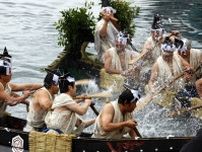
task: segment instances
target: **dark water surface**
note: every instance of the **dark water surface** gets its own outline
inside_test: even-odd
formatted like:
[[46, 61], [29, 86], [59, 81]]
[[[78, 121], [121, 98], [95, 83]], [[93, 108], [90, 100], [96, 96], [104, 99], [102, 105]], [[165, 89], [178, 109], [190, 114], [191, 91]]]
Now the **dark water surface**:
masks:
[[[60, 15], [59, 11], [72, 7], [83, 6], [85, 1], [71, 0], [28, 0], [30, 1], [22, 0], [0, 0], [0, 50], [2, 51], [5, 45], [13, 58], [13, 68], [14, 66], [13, 82], [42, 82], [45, 73], [40, 70], [45, 67], [53, 61], [62, 49], [62, 48], [57, 45], [57, 32], [53, 24], [59, 19]], [[141, 9], [139, 16], [135, 19], [136, 25], [136, 33], [133, 40], [135, 46], [139, 49], [141, 49], [144, 42], [149, 35], [149, 34], [154, 13], [158, 13], [172, 19], [172, 23], [168, 23], [165, 19], [165, 27], [167, 31], [173, 29], [181, 31], [182, 35], [192, 40], [194, 47], [202, 48], [202, 0], [134, 0], [132, 4], [139, 6]], [[166, 120], [158, 114], [154, 115], [157, 110], [151, 105], [148, 109], [147, 114], [142, 113], [137, 115], [139, 122], [139, 130], [146, 136], [164, 136], [173, 134], [180, 136], [193, 135], [200, 126], [201, 125], [196, 119], [187, 119], [186, 122], [181, 120]], [[26, 108], [22, 105], [21, 105], [7, 109], [14, 115], [22, 118], [26, 118]], [[95, 5], [93, 9], [96, 17], [98, 13], [99, 6]], [[94, 0], [95, 4], [99, 2], [98, 0]]]

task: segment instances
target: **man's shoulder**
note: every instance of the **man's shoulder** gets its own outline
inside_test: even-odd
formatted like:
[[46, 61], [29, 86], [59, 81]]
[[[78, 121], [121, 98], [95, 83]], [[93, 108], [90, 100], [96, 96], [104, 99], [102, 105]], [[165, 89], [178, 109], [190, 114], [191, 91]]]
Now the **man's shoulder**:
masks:
[[71, 96], [65, 93], [63, 93], [59, 94], [58, 96], [56, 96], [55, 100], [64, 100], [62, 99], [68, 100], [66, 99], [71, 100], [73, 100]]

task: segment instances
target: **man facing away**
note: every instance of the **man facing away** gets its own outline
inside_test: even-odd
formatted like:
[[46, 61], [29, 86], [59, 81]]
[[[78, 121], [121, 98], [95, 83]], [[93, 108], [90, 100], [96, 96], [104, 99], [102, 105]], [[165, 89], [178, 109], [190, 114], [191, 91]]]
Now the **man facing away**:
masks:
[[60, 77], [59, 82], [60, 95], [59, 95], [55, 98], [52, 106], [45, 119], [45, 122], [48, 128], [50, 129], [49, 132], [60, 133], [67, 133], [80, 134], [86, 126], [87, 127], [95, 122], [95, 120], [84, 121], [77, 115], [84, 115], [87, 111], [89, 107], [91, 104], [91, 100], [89, 99], [84, 99], [82, 104], [77, 103], [74, 99], [76, 96], [76, 92], [75, 79], [69, 74], [64, 74], [66, 75]]
[[29, 111], [27, 117], [27, 124], [25, 128], [24, 127], [24, 131], [45, 131], [47, 128], [44, 120], [47, 113], [50, 109], [52, 105], [54, 98], [54, 96], [58, 93], [59, 89], [58, 84], [59, 78], [59, 74], [54, 71], [49, 71], [46, 76], [44, 80], [44, 86], [35, 92], [31, 101], [30, 100]]
[[97, 138], [118, 139], [122, 138], [122, 137], [128, 133], [130, 133], [129, 134], [131, 138], [135, 138], [137, 136], [134, 130], [134, 129], [137, 124], [135, 120], [133, 118], [132, 112], [133, 112], [136, 106], [136, 102], [139, 100], [140, 96], [137, 90], [131, 90], [127, 89], [121, 93], [118, 99], [118, 100], [108, 103], [105, 105], [96, 119], [95, 128], [94, 132], [93, 137]]
[[[13, 106], [19, 103], [27, 103], [25, 100], [28, 98], [31, 93], [32, 90], [34, 90], [38, 89], [42, 87], [42, 85], [37, 83], [32, 84], [30, 83], [20, 83], [22, 84], [15, 83], [11, 83], [12, 71], [11, 55], [9, 55], [6, 48], [5, 47], [3, 54], [0, 55], [0, 116], [2, 116], [6, 113], [5, 112], [7, 105]], [[21, 96], [20, 96], [14, 92], [17, 91], [25, 91], [23, 95]]]

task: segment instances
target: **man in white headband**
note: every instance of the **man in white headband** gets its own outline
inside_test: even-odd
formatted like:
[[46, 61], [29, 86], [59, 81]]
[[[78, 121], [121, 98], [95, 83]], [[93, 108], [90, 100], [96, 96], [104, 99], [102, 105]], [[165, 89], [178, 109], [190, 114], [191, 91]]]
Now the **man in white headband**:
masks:
[[95, 120], [83, 121], [79, 115], [85, 115], [87, 111], [91, 104], [91, 99], [83, 99], [81, 100], [82, 104], [76, 102], [74, 99], [76, 96], [76, 90], [75, 79], [69, 73], [62, 76], [60, 77], [59, 81], [60, 95], [59, 95], [55, 98], [52, 106], [45, 119], [46, 124], [49, 129], [50, 129], [49, 132], [62, 133], [76, 134], [80, 134], [86, 126], [87, 127], [95, 122]]
[[102, 63], [102, 56], [105, 51], [110, 48], [115, 46], [115, 40], [118, 33], [117, 24], [117, 20], [114, 16], [114, 15], [116, 12], [116, 10], [111, 7], [107, 6], [109, 7], [103, 7], [101, 10], [100, 14], [102, 17], [102, 19], [96, 24], [95, 33], [95, 48], [98, 54], [98, 58]]
[[45, 131], [47, 128], [44, 120], [47, 113], [50, 109], [52, 105], [55, 95], [58, 93], [59, 89], [58, 85], [59, 81], [59, 77], [60, 75], [58, 71], [56, 70], [54, 71], [49, 71], [44, 79], [44, 86], [40, 89], [35, 92], [31, 101], [30, 102], [29, 107], [29, 111], [27, 117], [27, 124], [23, 131], [25, 131], [29, 132], [30, 131]]
[[146, 66], [152, 65], [161, 54], [161, 50], [160, 47], [161, 41], [164, 31], [164, 30], [161, 26], [161, 18], [159, 14], [155, 14], [154, 17], [151, 29], [151, 36], [148, 38], [144, 44], [142, 51], [140, 55], [142, 56], [142, 60], [146, 61], [147, 59], [148, 64]]
[[117, 35], [115, 42], [115, 47], [111, 47], [110, 49], [106, 50], [106, 51], [103, 55], [104, 67], [105, 71], [110, 74], [122, 74], [124, 71], [129, 69], [129, 65], [130, 61], [134, 59], [135, 57], [135, 56], [134, 52], [130, 51], [131, 50], [126, 49], [127, 41], [128, 37], [121, 32]]
[[[42, 85], [37, 83], [32, 83], [34, 84], [28, 83], [23, 83], [19, 84], [15, 83], [11, 83], [12, 71], [12, 67], [11, 58], [12, 58], [8, 53], [6, 48], [5, 47], [3, 54], [0, 54], [0, 117], [2, 117], [5, 113], [5, 112], [7, 105], [13, 106], [19, 103], [27, 103], [26, 100], [29, 96], [30, 95], [32, 90], [35, 90], [41, 87], [42, 87]], [[27, 91], [21, 96], [20, 96], [14, 92], [17, 91]]]
[[[192, 48], [191, 43], [191, 41], [185, 38], [182, 38], [183, 46], [180, 48], [179, 48], [177, 52], [174, 53], [177, 53], [185, 60], [190, 64], [193, 69], [197, 69], [202, 63], [202, 50]], [[192, 81], [194, 82], [199, 78], [202, 76], [202, 69], [199, 69], [196, 73], [195, 71]]]
[[[149, 90], [152, 92], [156, 92], [160, 86], [165, 86], [166, 83], [171, 81], [176, 77], [185, 72], [186, 73], [185, 75], [187, 76], [186, 70], [191, 68], [191, 66], [184, 60], [178, 55], [174, 54], [175, 49], [176, 51], [176, 46], [171, 41], [167, 41], [161, 44], [161, 46], [162, 55], [159, 57], [158, 57], [152, 68], [151, 76], [149, 82]], [[179, 89], [183, 88], [184, 80], [185, 79], [180, 79], [177, 81], [173, 82], [171, 86], [169, 86], [170, 89], [174, 91], [179, 91]]]
[[140, 98], [140, 96], [137, 90], [133, 90], [125, 89], [120, 95], [118, 99], [109, 103], [105, 104], [103, 108], [100, 113], [96, 119], [95, 127], [93, 137], [97, 138], [112, 139], [119, 139], [124, 138], [122, 137], [128, 133], [129, 133], [130, 137], [133, 138], [137, 137], [137, 135], [134, 129], [137, 125], [137, 123], [133, 117], [132, 113], [136, 107], [136, 103]]

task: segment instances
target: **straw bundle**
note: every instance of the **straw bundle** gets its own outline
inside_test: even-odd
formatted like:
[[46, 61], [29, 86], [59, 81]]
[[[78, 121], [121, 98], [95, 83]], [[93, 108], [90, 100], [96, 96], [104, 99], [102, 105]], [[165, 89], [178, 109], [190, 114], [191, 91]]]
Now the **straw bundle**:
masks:
[[34, 132], [30, 132], [29, 137], [29, 151], [32, 152], [71, 152], [72, 144], [72, 139], [74, 136], [75, 135], [60, 134], [56, 134], [48, 133], [48, 134], [40, 132], [32, 131]]
[[119, 93], [122, 91], [123, 91], [124, 87], [123, 86], [125, 78], [126, 77], [124, 77], [119, 74], [110, 74], [106, 72], [105, 73], [105, 69], [101, 69], [100, 74], [100, 87], [104, 88], [102, 89], [108, 89], [110, 88], [114, 91], [112, 92]]

